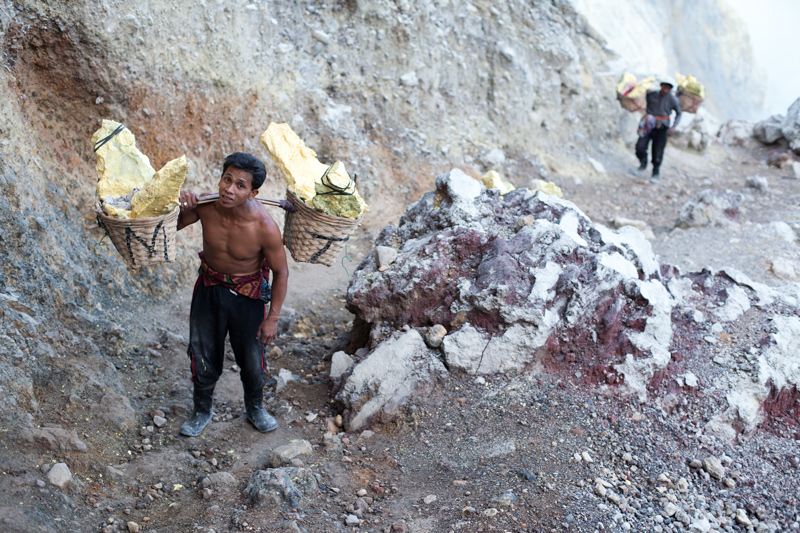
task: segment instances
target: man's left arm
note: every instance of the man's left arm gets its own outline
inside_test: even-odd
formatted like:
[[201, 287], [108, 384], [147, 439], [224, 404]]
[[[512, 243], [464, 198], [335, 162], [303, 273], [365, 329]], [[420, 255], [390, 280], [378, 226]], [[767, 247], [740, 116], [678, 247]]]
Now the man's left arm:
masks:
[[262, 254], [267, 260], [272, 273], [271, 297], [268, 315], [260, 326], [257, 335], [262, 345], [270, 344], [277, 336], [277, 325], [283, 303], [287, 294], [288, 276], [288, 266], [285, 252], [282, 241], [280, 230], [275, 222], [270, 220], [262, 245]]
[[670, 135], [673, 134], [676, 128], [679, 123], [681, 118], [682, 112], [679, 100], [677, 97], [674, 97], [673, 109], [674, 109], [676, 113], [676, 117], [674, 122], [668, 132]]

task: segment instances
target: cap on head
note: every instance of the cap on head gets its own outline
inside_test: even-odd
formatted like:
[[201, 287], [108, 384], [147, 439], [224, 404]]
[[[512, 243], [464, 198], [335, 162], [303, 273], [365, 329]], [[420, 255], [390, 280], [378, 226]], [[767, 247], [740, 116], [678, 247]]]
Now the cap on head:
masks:
[[667, 84], [671, 86], [673, 89], [676, 85], [675, 81], [672, 77], [668, 76], [662, 76], [659, 80], [659, 85]]

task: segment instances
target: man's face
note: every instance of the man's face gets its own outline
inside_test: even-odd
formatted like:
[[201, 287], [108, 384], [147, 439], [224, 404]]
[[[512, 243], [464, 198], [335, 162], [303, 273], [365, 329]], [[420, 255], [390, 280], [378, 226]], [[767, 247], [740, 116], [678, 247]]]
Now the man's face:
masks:
[[229, 166], [223, 173], [219, 182], [219, 190], [220, 202], [223, 207], [232, 208], [243, 204], [252, 198], [256, 197], [258, 193], [257, 189], [252, 189], [252, 176], [250, 173], [232, 166]]
[[661, 85], [661, 89], [660, 91], [662, 95], [665, 95], [671, 92], [672, 88], [673, 87], [669, 84], [663, 83]]

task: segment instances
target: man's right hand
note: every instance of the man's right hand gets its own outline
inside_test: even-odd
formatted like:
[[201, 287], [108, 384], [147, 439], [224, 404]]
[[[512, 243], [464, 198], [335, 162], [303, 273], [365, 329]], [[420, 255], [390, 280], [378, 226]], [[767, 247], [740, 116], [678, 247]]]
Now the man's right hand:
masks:
[[197, 203], [199, 198], [195, 192], [191, 190], [185, 190], [180, 193], [179, 198], [179, 207], [183, 210], [193, 210], [197, 207]]

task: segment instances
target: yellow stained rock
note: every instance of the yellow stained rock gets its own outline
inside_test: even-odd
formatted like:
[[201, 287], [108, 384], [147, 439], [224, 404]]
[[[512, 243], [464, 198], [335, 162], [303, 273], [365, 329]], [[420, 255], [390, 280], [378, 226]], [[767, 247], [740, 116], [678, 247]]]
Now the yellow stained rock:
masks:
[[329, 167], [318, 160], [315, 151], [305, 145], [288, 124], [270, 123], [267, 129], [262, 135], [261, 140], [280, 169], [289, 190], [305, 201], [307, 205], [319, 211], [335, 216], [354, 219], [359, 218], [368, 208], [356, 189], [355, 183], [350, 177], [342, 163], [338, 161]]
[[542, 180], [535, 180], [536, 186], [530, 190], [533, 192], [540, 190], [544, 193], [556, 196], [563, 199], [563, 193], [561, 189], [555, 183]]
[[[137, 149], [134, 135], [126, 127], [98, 149], [95, 153], [97, 162], [96, 167], [98, 175], [97, 193], [101, 202], [110, 196], [117, 197], [128, 195], [134, 188], [141, 188], [155, 173], [148, 158]], [[109, 120], [103, 120], [102, 127], [92, 135], [92, 147], [96, 146], [98, 142], [105, 138], [118, 128], [122, 124]]]
[[316, 194], [312, 201], [314, 209], [335, 216], [353, 219], [360, 217], [369, 208], [357, 192], [355, 182], [348, 176], [343, 163], [336, 161], [320, 181], [315, 184]]
[[511, 183], [503, 179], [499, 173], [493, 170], [489, 170], [482, 178], [481, 181], [487, 189], [500, 189], [501, 194], [505, 194], [517, 188]]
[[315, 151], [307, 147], [287, 123], [270, 123], [266, 131], [262, 134], [261, 139], [281, 171], [288, 188], [312, 207], [311, 202], [316, 193], [315, 182], [319, 181], [328, 167], [317, 160]]
[[103, 204], [103, 209], [108, 216], [115, 218], [123, 219], [127, 219], [131, 218], [131, 211], [108, 204]]
[[160, 216], [170, 212], [178, 206], [178, 197], [190, 164], [184, 155], [167, 163], [154, 175], [152, 179], [145, 183], [143, 188], [132, 197], [131, 204], [131, 218], [139, 218]]

